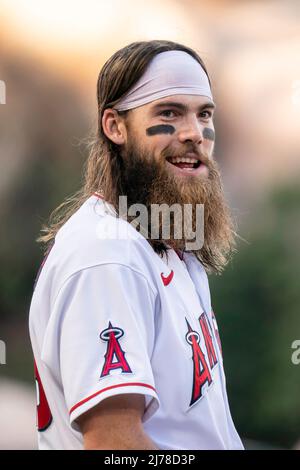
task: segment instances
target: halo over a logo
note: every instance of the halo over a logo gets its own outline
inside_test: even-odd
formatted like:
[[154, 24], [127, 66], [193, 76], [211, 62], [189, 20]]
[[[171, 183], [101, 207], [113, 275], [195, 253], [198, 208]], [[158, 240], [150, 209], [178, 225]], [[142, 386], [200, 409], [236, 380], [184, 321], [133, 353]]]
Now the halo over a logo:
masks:
[[186, 342], [187, 340], [188, 344], [192, 345], [193, 344], [192, 337], [195, 337], [196, 339], [196, 341], [199, 345], [200, 341], [200, 336], [198, 332], [194, 331], [191, 331], [186, 334]]
[[101, 332], [99, 336], [103, 341], [109, 341], [111, 332], [112, 334], [113, 332], [116, 339], [120, 339], [124, 334], [124, 332], [121, 328], [117, 327], [115, 327], [110, 324], [110, 326]]

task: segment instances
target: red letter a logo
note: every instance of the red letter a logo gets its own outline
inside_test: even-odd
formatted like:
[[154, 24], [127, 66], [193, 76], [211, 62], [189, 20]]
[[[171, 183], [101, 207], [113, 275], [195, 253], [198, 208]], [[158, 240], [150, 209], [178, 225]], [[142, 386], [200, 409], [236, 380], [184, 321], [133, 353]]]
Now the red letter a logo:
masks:
[[104, 341], [108, 342], [105, 356], [105, 362], [101, 374], [100, 378], [107, 376], [110, 372], [112, 370], [121, 368], [123, 373], [132, 373], [128, 363], [125, 358], [125, 353], [122, 349], [119, 343], [119, 339], [124, 335], [124, 331], [121, 328], [115, 327], [114, 328], [110, 322], [108, 328], [104, 330], [100, 334], [100, 338]]

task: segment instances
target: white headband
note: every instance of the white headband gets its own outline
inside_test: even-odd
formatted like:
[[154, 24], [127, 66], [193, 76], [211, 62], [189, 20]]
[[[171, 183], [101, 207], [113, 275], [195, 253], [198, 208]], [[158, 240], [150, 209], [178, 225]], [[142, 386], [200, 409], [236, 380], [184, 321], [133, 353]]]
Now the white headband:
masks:
[[183, 51], [173, 50], [157, 54], [151, 61], [143, 75], [124, 97], [113, 108], [119, 111], [131, 109], [170, 95], [183, 94], [205, 96], [213, 100], [208, 78], [200, 63], [194, 59], [191, 55]]

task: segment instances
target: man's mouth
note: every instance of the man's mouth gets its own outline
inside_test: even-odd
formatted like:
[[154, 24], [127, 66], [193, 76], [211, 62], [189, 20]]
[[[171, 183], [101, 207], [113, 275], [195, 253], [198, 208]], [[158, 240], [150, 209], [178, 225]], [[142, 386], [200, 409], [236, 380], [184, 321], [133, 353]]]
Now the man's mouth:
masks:
[[200, 159], [193, 158], [189, 157], [168, 157], [167, 160], [168, 162], [177, 167], [183, 169], [198, 169], [201, 163]]
[[196, 153], [191, 153], [184, 156], [172, 156], [166, 158], [167, 164], [172, 170], [179, 176], [191, 175], [195, 176], [208, 177], [209, 173], [208, 166], [200, 159]]

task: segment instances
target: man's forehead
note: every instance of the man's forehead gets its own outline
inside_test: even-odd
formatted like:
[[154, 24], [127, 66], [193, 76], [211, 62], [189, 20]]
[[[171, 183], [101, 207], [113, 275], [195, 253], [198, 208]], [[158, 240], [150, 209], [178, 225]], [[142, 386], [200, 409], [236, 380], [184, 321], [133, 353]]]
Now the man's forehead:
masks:
[[168, 96], [154, 101], [143, 106], [151, 111], [154, 110], [159, 109], [166, 106], [177, 107], [184, 110], [188, 110], [208, 108], [215, 109], [216, 105], [211, 99], [205, 96], [197, 95], [175, 95], [171, 96]]

